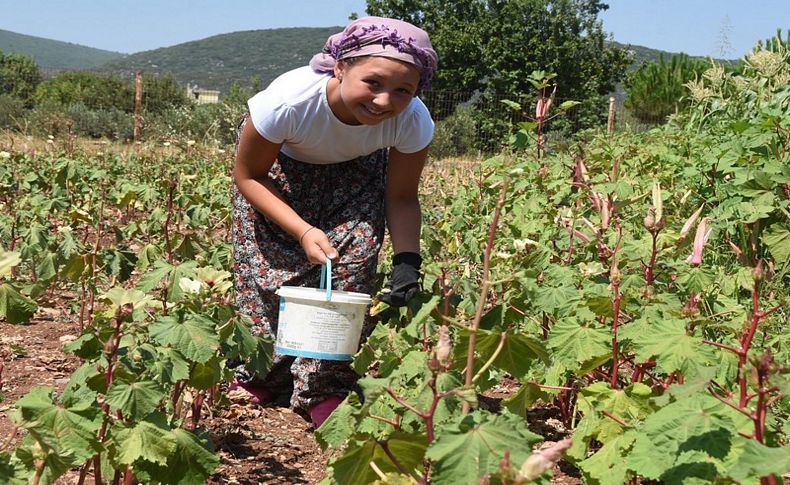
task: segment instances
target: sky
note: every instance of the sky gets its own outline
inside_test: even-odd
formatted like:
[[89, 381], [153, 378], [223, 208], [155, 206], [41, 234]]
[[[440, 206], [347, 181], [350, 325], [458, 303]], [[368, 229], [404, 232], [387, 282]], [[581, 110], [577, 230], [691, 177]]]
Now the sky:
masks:
[[[170, 46], [219, 34], [247, 30], [288, 27], [320, 27], [345, 25], [351, 12], [364, 14], [366, 2], [361, 0], [42, 0], [0, 0], [0, 29], [118, 52], [130, 53]], [[675, 52], [685, 52], [691, 55], [733, 59], [741, 57], [752, 49], [757, 40], [773, 36], [781, 26], [786, 37], [790, 24], [790, 0], [605, 0], [610, 8], [600, 16], [605, 30], [611, 33], [615, 41]]]

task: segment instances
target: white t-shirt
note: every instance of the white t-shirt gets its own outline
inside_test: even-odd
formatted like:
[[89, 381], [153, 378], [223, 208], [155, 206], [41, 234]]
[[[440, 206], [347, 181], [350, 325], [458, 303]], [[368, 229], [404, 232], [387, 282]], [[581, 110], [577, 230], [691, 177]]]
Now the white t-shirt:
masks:
[[428, 146], [433, 136], [434, 124], [429, 112], [421, 100], [415, 97], [399, 115], [374, 125], [348, 125], [339, 120], [330, 109], [326, 93], [326, 87], [331, 75], [314, 72], [308, 65], [288, 72], [278, 77], [265, 89], [248, 100], [251, 121], [260, 135], [274, 143], [282, 143], [281, 151], [292, 158], [306, 163], [321, 164], [337, 163], [368, 155], [381, 148], [393, 147], [403, 153], [414, 153]]

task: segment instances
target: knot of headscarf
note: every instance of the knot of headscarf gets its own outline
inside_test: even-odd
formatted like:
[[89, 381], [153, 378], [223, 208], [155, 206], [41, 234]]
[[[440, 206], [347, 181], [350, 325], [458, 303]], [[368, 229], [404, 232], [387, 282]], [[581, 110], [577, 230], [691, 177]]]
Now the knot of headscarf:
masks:
[[333, 72], [336, 61], [361, 56], [376, 56], [392, 58], [414, 65], [420, 73], [420, 82], [417, 93], [428, 88], [438, 63], [438, 58], [425, 31], [405, 21], [380, 17], [363, 17], [349, 24], [343, 31], [329, 37], [321, 53], [315, 55], [310, 62], [311, 69], [320, 72]]

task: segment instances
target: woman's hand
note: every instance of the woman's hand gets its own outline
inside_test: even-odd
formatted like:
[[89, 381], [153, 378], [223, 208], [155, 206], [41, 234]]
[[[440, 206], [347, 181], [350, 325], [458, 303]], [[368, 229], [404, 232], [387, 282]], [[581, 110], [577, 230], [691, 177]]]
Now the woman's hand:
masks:
[[338, 258], [338, 253], [331, 244], [326, 234], [320, 229], [314, 226], [312, 226], [304, 231], [299, 241], [309, 261], [315, 264], [324, 264], [327, 259], [334, 260]]

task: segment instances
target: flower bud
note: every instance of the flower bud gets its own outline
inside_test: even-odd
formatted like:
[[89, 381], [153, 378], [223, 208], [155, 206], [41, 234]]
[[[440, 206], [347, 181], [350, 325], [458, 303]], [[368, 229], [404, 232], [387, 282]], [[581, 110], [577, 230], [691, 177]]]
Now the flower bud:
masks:
[[453, 349], [449, 333], [449, 329], [447, 325], [441, 325], [439, 329], [439, 338], [436, 350], [436, 357], [441, 365], [445, 368], [449, 367], [452, 362], [452, 355]]
[[761, 282], [765, 277], [765, 272], [763, 268], [763, 261], [764, 260], [760, 259], [757, 264], [752, 270], [751, 274], [752, 278], [755, 283]]
[[644, 227], [652, 233], [656, 230], [656, 209], [651, 206], [648, 210], [647, 214], [643, 220]]

